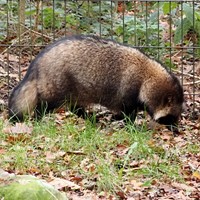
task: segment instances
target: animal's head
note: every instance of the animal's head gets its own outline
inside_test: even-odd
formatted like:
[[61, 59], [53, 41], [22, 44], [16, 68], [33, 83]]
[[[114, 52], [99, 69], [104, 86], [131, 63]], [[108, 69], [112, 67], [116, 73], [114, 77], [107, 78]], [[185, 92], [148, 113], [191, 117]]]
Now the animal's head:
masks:
[[140, 94], [140, 99], [144, 104], [145, 105], [148, 112], [155, 121], [161, 124], [164, 124], [170, 130], [174, 132], [178, 132], [177, 126], [181, 113], [183, 109], [183, 101], [184, 103], [183, 91], [182, 86], [181, 86], [179, 81], [176, 77], [172, 75], [172, 76], [168, 77], [165, 79], [152, 79], [143, 85]]

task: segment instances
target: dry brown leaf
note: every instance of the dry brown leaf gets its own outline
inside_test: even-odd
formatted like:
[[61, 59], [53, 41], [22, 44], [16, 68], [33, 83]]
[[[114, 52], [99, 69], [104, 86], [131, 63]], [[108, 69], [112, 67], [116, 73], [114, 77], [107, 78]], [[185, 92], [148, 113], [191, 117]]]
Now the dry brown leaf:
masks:
[[59, 151], [54, 153], [50, 151], [46, 151], [45, 153], [46, 157], [46, 161], [49, 163], [53, 163], [54, 160], [60, 157], [62, 157], [67, 153], [63, 151]]
[[88, 171], [92, 172], [96, 169], [96, 165], [92, 163], [87, 166]]
[[4, 149], [0, 148], [0, 154], [3, 154], [7, 152], [6, 149]]
[[115, 193], [121, 198], [119, 199], [126, 199], [126, 196], [124, 192], [123, 191], [119, 191]]
[[75, 177], [71, 177], [70, 180], [70, 181], [74, 181], [77, 182], [77, 183], [82, 181], [84, 179], [82, 177], [78, 176], [73, 176]]
[[196, 190], [196, 188], [190, 186], [182, 183], [173, 182], [172, 185], [173, 187], [183, 190], [187, 191], [191, 191], [191, 192]]
[[139, 166], [141, 163], [142, 162], [133, 160], [129, 165], [131, 167], [136, 168], [134, 167], [139, 167]]
[[14, 125], [10, 125], [10, 124], [4, 127], [2, 131], [6, 134], [7, 134], [7, 141], [13, 143], [11, 142], [19, 141], [23, 141], [29, 138], [32, 132], [33, 128], [34, 127], [31, 127], [24, 123], [17, 123]]
[[33, 127], [31, 127], [24, 123], [17, 123], [14, 125], [9, 125], [3, 129], [3, 132], [7, 134], [31, 134], [33, 129]]
[[199, 171], [195, 171], [193, 174], [194, 177], [199, 179], [200, 181], [200, 172]]
[[140, 190], [143, 184], [143, 183], [138, 181], [134, 179], [135, 180], [131, 180], [130, 182], [134, 189], [135, 190]]
[[128, 145], [120, 144], [119, 143], [116, 147], [117, 151], [116, 154], [119, 156], [123, 156], [127, 154], [129, 150], [129, 149]]
[[52, 181], [48, 183], [50, 184], [56, 188], [56, 189], [61, 190], [65, 190], [66, 188], [72, 190], [79, 190], [81, 187], [73, 182], [71, 181], [59, 178], [56, 178]]

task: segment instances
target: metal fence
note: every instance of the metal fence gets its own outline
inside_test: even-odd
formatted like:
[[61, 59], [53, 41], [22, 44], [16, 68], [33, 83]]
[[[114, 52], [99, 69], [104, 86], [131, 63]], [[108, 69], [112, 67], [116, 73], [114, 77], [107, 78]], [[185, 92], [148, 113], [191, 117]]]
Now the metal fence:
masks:
[[152, 57], [159, 60], [173, 71], [179, 77], [184, 88], [187, 110], [190, 116], [197, 117], [200, 111], [200, 66], [199, 62], [200, 54], [200, 5], [198, 0], [188, 1], [137, 1], [93, 0], [18, 0], [0, 0], [0, 100], [0, 105], [7, 105], [8, 95], [11, 90], [24, 75], [31, 61], [41, 49], [58, 38], [74, 34], [83, 34], [98, 35], [105, 38], [108, 38], [140, 48]]

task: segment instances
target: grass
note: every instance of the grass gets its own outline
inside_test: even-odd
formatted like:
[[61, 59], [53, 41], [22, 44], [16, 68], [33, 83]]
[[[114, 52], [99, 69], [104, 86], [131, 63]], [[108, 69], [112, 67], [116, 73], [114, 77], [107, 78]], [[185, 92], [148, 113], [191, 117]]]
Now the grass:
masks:
[[[16, 140], [12, 140], [11, 133], [5, 133], [3, 121], [0, 121], [0, 149], [3, 153], [0, 154], [0, 161], [1, 167], [5, 170], [12, 171], [19, 174], [30, 174], [39, 175], [45, 178], [48, 177], [50, 172], [55, 176], [62, 177], [64, 172], [67, 172], [69, 176], [63, 178], [68, 178], [71, 176], [80, 176], [82, 183], [86, 188], [90, 186], [99, 192], [104, 191], [114, 193], [124, 189], [126, 181], [137, 178], [145, 184], [150, 185], [152, 180], [157, 179], [161, 180], [163, 179], [178, 180], [182, 179], [180, 172], [181, 166], [179, 157], [180, 152], [174, 147], [167, 149], [161, 146], [159, 142], [153, 139], [152, 131], [147, 130], [145, 123], [140, 126], [133, 125], [130, 121], [124, 128], [114, 128], [108, 124], [103, 128], [95, 121], [81, 119], [74, 116], [60, 120], [56, 119], [55, 114], [48, 117], [44, 117], [40, 122], [26, 122], [27, 126], [32, 126], [34, 130], [29, 134], [23, 134], [22, 140], [19, 136]], [[199, 148], [188, 145], [182, 151], [184, 154], [187, 149], [194, 153]], [[137, 163], [134, 166], [133, 162]]]

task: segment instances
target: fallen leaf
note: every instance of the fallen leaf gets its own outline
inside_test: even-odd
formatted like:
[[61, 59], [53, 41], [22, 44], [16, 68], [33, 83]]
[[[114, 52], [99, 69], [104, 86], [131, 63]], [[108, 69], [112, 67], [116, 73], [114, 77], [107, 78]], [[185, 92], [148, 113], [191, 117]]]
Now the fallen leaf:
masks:
[[193, 174], [193, 176], [199, 179], [200, 179], [200, 172], [199, 171], [195, 171]]
[[31, 134], [33, 129], [33, 128], [29, 126], [24, 123], [16, 123], [15, 125], [6, 127], [3, 129], [3, 132], [7, 134], [23, 134], [21, 133], [26, 134]]
[[136, 167], [140, 167], [138, 166], [142, 163], [141, 162], [133, 160], [129, 165], [131, 167], [135, 168]]
[[59, 178], [56, 178], [52, 181], [48, 183], [56, 188], [56, 189], [60, 190], [64, 190], [66, 188], [73, 190], [79, 190], [81, 187], [73, 182], [71, 181]]
[[89, 172], [93, 172], [96, 168], [96, 165], [92, 163], [88, 165], [87, 168]]
[[70, 180], [71, 181], [81, 182], [83, 179], [82, 177], [78, 176], [73, 176], [75, 177], [71, 177]]
[[46, 161], [49, 163], [53, 163], [54, 160], [60, 157], [62, 157], [67, 153], [64, 151], [59, 151], [54, 153], [50, 151], [46, 151], [45, 153], [46, 157]]
[[196, 189], [195, 188], [185, 184], [181, 183], [173, 182], [172, 185], [173, 187], [187, 191], [195, 191]]
[[130, 182], [133, 187], [135, 190], [140, 189], [141, 189], [142, 185], [143, 185], [143, 183], [138, 181], [134, 179], [135, 180], [131, 180]]
[[119, 191], [115, 193], [121, 198], [119, 199], [126, 199], [125, 193], [123, 191]]
[[7, 151], [5, 149], [0, 148], [0, 154], [3, 154]]

